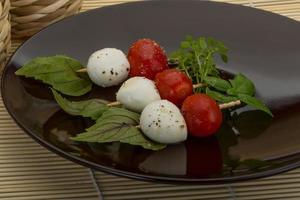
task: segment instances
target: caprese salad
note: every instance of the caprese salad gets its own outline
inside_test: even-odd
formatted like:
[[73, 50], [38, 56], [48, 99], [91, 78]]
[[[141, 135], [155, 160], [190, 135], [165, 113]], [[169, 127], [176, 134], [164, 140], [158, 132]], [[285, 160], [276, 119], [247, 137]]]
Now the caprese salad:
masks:
[[[272, 115], [270, 111], [264, 103], [254, 97], [255, 93], [254, 84], [245, 75], [239, 74], [229, 78], [224, 78], [221, 71], [217, 69], [214, 57], [219, 54], [223, 61], [227, 62], [227, 49], [223, 43], [214, 39], [201, 37], [196, 39], [187, 36], [187, 39], [181, 42], [180, 48], [168, 58], [163, 48], [156, 41], [149, 39], [140, 39], [133, 43], [129, 49], [127, 55], [119, 49], [113, 48], [106, 48], [98, 50], [91, 54], [85, 67], [75, 59], [65, 56], [38, 57], [33, 59], [16, 71], [16, 75], [33, 78], [50, 85], [56, 101], [64, 111], [72, 115], [78, 115], [95, 120], [95, 124], [73, 138], [74, 141], [85, 142], [122, 142], [141, 146], [147, 149], [156, 150], [162, 149], [168, 144], [178, 143], [186, 140], [189, 135], [197, 137], [208, 137], [216, 133], [222, 124], [222, 109], [235, 109], [244, 105], [248, 105]], [[90, 91], [92, 87], [92, 83], [101, 87], [108, 87], [120, 85], [119, 89], [116, 94], [116, 102], [109, 102], [98, 99], [90, 99], [82, 101], [70, 101], [65, 96], [80, 96]]]

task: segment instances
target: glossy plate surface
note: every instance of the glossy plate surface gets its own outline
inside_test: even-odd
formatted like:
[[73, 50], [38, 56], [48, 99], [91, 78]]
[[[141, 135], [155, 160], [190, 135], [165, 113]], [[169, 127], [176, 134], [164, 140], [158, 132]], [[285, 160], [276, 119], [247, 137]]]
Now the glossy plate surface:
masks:
[[[171, 1], [149, 1], [125, 4], [98, 9], [68, 18], [43, 30], [24, 43], [13, 56], [4, 71], [1, 87], [2, 97], [9, 112], [19, 125], [31, 136], [45, 147], [68, 159], [91, 168], [120, 175], [136, 178], [156, 180], [213, 183], [220, 183], [262, 177], [292, 169], [300, 165], [300, 39], [300, 24], [293, 20], [271, 13], [242, 6], [211, 2], [184, 0]], [[274, 113], [275, 118], [271, 119], [263, 113], [245, 108], [239, 110], [226, 120], [216, 137], [201, 140], [190, 138], [184, 143], [170, 146], [164, 150], [156, 152], [148, 151], [141, 148], [122, 144], [94, 144], [72, 143], [68, 137], [81, 132], [92, 123], [90, 120], [65, 114], [56, 104], [47, 86], [32, 80], [18, 77], [14, 75], [15, 70], [34, 57], [63, 54], [76, 58], [85, 64], [91, 52], [106, 47], [119, 48], [126, 52], [132, 42], [140, 38], [152, 38], [162, 45], [168, 53], [176, 49], [187, 34], [195, 36], [210, 36], [223, 41], [230, 50], [229, 63], [225, 65], [220, 62], [221, 68], [231, 73], [242, 72], [255, 82], [257, 89], [257, 96], [267, 103]], [[103, 89], [95, 86], [93, 91], [82, 98], [97, 97], [114, 101], [116, 88]], [[240, 136], [235, 136], [238, 131]]]

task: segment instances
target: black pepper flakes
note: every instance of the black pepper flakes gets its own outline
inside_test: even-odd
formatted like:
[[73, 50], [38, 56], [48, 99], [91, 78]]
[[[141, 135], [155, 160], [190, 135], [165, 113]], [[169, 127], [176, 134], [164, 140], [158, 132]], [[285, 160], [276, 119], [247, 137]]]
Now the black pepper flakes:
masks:
[[158, 122], [156, 122], [155, 125], [158, 126]]
[[115, 75], [118, 76], [118, 72], [115, 72]]
[[180, 128], [184, 128], [186, 126], [184, 125], [180, 125]]
[[129, 71], [129, 68], [126, 68], [126, 71]]
[[105, 74], [107, 72], [103, 71], [102, 70], [102, 74]]
[[114, 74], [113, 69], [113, 67], [110, 72], [112, 76]]

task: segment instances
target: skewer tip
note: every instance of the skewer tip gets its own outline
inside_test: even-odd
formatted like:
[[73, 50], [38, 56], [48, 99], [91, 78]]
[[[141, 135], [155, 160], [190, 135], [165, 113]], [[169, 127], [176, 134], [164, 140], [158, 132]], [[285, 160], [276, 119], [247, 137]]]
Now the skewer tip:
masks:
[[78, 70], [75, 72], [82, 73], [86, 73], [87, 72], [87, 68], [83, 68]]

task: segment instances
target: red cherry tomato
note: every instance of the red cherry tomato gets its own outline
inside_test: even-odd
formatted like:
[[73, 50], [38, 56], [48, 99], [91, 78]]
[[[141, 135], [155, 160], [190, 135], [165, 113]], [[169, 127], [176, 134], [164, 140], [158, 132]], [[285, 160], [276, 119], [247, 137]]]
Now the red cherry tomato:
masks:
[[201, 137], [206, 137], [211, 135], [215, 133], [219, 128], [222, 122], [222, 113], [218, 105], [212, 98], [207, 95], [203, 94], [195, 94], [185, 99], [181, 110], [186, 121], [189, 133], [194, 136]]
[[168, 64], [167, 57], [164, 51], [155, 41], [148, 39], [141, 39], [137, 41], [130, 47], [128, 54], [128, 60], [130, 64], [130, 70], [129, 74], [131, 77], [136, 76], [143, 76], [149, 79], [154, 80], [155, 76], [157, 73], [169, 68]]
[[183, 101], [189, 96], [193, 94], [193, 87], [192, 82], [186, 74], [178, 70], [174, 69], [169, 69], [161, 72], [157, 74], [155, 78], [155, 82], [159, 92], [162, 99], [166, 99], [178, 106], [181, 106]]

